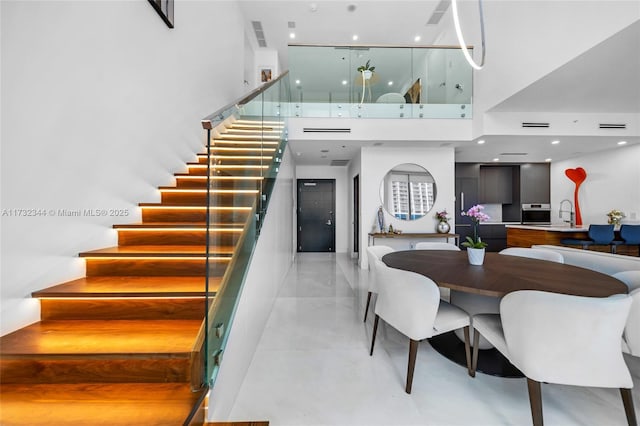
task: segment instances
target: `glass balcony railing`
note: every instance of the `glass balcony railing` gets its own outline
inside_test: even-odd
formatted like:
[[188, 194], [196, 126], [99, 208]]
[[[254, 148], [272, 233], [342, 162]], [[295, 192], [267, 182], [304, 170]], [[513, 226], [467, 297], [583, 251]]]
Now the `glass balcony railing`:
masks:
[[289, 45], [289, 74], [292, 98], [290, 113], [294, 117], [377, 118], [472, 118], [472, 70], [459, 48], [431, 47], [420, 48], [406, 47], [327, 46]]

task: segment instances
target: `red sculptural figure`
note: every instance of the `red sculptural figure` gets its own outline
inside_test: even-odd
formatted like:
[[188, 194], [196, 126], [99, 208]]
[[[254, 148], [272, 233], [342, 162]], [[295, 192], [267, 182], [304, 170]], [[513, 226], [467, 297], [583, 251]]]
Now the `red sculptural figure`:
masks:
[[579, 205], [578, 194], [580, 185], [586, 180], [587, 174], [585, 170], [580, 167], [573, 169], [566, 169], [565, 174], [569, 179], [575, 183], [574, 200], [576, 223], [575, 221], [576, 226], [582, 226], [582, 221], [580, 209]]

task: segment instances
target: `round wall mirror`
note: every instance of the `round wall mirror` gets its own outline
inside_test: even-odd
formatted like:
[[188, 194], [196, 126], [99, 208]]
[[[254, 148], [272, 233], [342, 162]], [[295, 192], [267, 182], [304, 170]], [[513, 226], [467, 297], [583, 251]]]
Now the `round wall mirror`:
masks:
[[385, 210], [394, 217], [401, 220], [414, 220], [419, 219], [426, 215], [433, 207], [437, 194], [435, 181], [432, 175], [424, 168], [416, 164], [405, 163], [397, 166], [390, 170], [385, 176], [380, 186], [380, 199]]

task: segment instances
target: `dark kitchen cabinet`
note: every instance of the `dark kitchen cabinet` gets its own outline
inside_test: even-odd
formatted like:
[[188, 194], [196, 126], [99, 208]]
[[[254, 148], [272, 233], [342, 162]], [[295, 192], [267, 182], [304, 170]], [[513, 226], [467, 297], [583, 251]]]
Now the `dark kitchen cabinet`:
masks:
[[[481, 224], [478, 229], [479, 237], [488, 245], [486, 249], [487, 252], [498, 252], [507, 247], [507, 235], [505, 225], [501, 224]], [[456, 233], [460, 235], [460, 241], [461, 243], [465, 241], [467, 236], [473, 237], [473, 226], [464, 224], [462, 225], [456, 225]]]
[[550, 167], [548, 163], [530, 163], [520, 165], [520, 193], [521, 203], [550, 203]]
[[479, 234], [483, 241], [489, 244], [485, 251], [492, 252], [499, 252], [507, 247], [507, 234], [505, 225], [501, 224], [497, 224], [493, 225], [486, 224], [479, 226]]
[[479, 164], [465, 163], [457, 163], [455, 166], [455, 195], [456, 199], [455, 210], [455, 219], [456, 225], [461, 224], [470, 224], [471, 222], [469, 218], [460, 214], [465, 212], [471, 207], [478, 204], [478, 194]]
[[511, 204], [513, 199], [513, 190], [512, 186], [513, 178], [513, 170], [512, 166], [482, 166], [480, 169], [479, 202], [490, 204]]

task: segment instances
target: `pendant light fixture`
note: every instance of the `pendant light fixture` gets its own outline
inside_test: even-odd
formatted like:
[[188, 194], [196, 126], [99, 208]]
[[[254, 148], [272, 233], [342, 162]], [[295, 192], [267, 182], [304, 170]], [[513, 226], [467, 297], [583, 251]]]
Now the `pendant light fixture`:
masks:
[[484, 22], [483, 15], [482, 0], [478, 0], [481, 35], [482, 55], [480, 64], [476, 63], [471, 56], [464, 40], [460, 25], [457, 4], [457, 0], [451, 0], [452, 10], [454, 22], [457, 38], [467, 62], [476, 70], [480, 70], [484, 67], [486, 49], [485, 48], [485, 41]]

